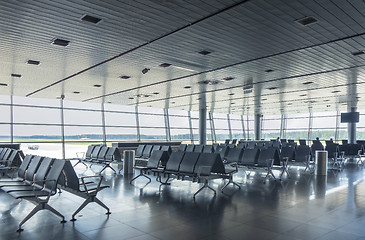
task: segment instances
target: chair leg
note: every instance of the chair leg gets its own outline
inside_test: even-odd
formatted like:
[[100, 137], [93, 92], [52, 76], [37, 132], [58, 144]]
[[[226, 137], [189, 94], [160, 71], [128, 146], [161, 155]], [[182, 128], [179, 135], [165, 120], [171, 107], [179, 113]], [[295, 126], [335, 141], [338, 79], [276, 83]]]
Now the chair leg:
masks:
[[44, 209], [46, 209], [50, 211], [61, 218], [62, 218], [62, 219], [61, 223], [65, 223], [66, 222], [65, 218], [62, 214], [52, 207], [46, 203], [44, 207]]
[[17, 232], [20, 232], [24, 230], [20, 227], [33, 216], [39, 211], [43, 209], [42, 204], [40, 204], [35, 207], [33, 209], [19, 224], [19, 228], [18, 228]]
[[110, 209], [102, 202], [97, 198], [95, 197], [94, 199], [95, 203], [99, 204], [99, 205], [107, 210], [106, 214], [108, 215], [111, 214]]
[[221, 192], [223, 192], [223, 191], [228, 185], [232, 183], [232, 184], [236, 186], [240, 189], [241, 189], [241, 186], [235, 182], [233, 180], [233, 176], [230, 176], [229, 179], [229, 181], [222, 187]]
[[142, 170], [141, 170], [139, 175], [138, 175], [130, 180], [130, 184], [132, 184], [133, 181], [142, 176], [146, 177], [149, 181], [148, 181], [147, 185], [148, 184], [151, 182], [151, 178], [144, 174], [143, 174]]
[[195, 198], [197, 194], [203, 190], [203, 189], [207, 188], [213, 191], [214, 192], [214, 196], [216, 196], [216, 191], [208, 185], [208, 181], [206, 179], [203, 186], [204, 187], [202, 187], [194, 194], [193, 198]]
[[70, 221], [76, 221], [75, 217], [77, 213], [79, 213], [85, 206], [91, 202], [92, 202], [92, 200], [90, 196], [89, 198], [87, 198], [77, 210], [73, 213], [72, 218]]

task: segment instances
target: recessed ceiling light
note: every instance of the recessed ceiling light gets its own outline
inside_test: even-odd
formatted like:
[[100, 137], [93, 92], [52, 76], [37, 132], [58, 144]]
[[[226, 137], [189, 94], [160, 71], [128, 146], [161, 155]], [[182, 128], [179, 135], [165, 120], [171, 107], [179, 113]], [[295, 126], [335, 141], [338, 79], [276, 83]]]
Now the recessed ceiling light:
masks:
[[274, 90], [278, 88], [279, 87], [270, 87], [266, 89], [270, 90]]
[[192, 86], [186, 86], [183, 88], [188, 89], [192, 88], [190, 87]]
[[79, 91], [75, 91], [72, 93], [76, 94], [80, 94], [80, 92]]
[[150, 97], [150, 95], [146, 94], [143, 96], [147, 98], [148, 97]]
[[287, 105], [292, 105], [292, 103], [288, 103]]
[[269, 73], [275, 71], [272, 69], [269, 69], [265, 70], [265, 72]]
[[82, 21], [89, 22], [94, 24], [98, 24], [102, 19], [100, 18], [88, 15], [84, 15], [81, 19]]
[[305, 17], [303, 18], [295, 21], [298, 23], [304, 26], [307, 26], [318, 22], [318, 20], [316, 18], [312, 17]]
[[8, 86], [8, 84], [4, 83], [0, 83], [0, 86]]
[[307, 95], [305, 94], [302, 94], [298, 96], [303, 97]]
[[202, 80], [204, 81], [199, 81], [198, 84], [214, 85], [216, 85], [221, 82], [218, 80]]
[[360, 55], [365, 54], [365, 51], [358, 51], [350, 53], [354, 56], [356, 56]]
[[203, 51], [197, 52], [202, 55], [207, 55], [211, 53], [212, 52], [205, 50], [201, 50]]
[[21, 78], [23, 76], [20, 74], [11, 74], [11, 77]]
[[231, 95], [235, 95], [235, 93], [229, 93], [228, 95], [233, 96]]
[[160, 93], [158, 92], [153, 92], [153, 94], [158, 95]]
[[232, 77], [226, 77], [222, 79], [225, 81], [230, 81], [236, 78]]
[[267, 99], [268, 98], [263, 98], [262, 101], [266, 101]]
[[197, 99], [197, 100], [201, 100], [203, 98], [200, 97], [198, 98]]
[[163, 63], [158, 66], [163, 67], [168, 67], [172, 65], [168, 63], [167, 63]]
[[332, 91], [332, 93], [336, 93], [341, 92], [339, 90], [336, 90]]
[[106, 103], [110, 103], [109, 104], [113, 102], [109, 101]]
[[170, 102], [173, 104], [175, 104], [175, 102]]
[[332, 105], [326, 105], [326, 107], [330, 107]]
[[133, 97], [129, 97], [128, 99], [133, 100], [134, 98]]
[[141, 97], [142, 95], [141, 94], [137, 94], [136, 97]]
[[232, 105], [236, 103], [232, 102], [230, 104]]
[[326, 100], [322, 100], [325, 102], [331, 101], [328, 99], [324, 99]]
[[131, 76], [123, 75], [119, 77], [122, 79], [129, 79], [130, 77]]
[[40, 65], [40, 61], [32, 60], [27, 60], [27, 64], [34, 65]]
[[69, 45], [70, 41], [61, 39], [56, 38], [58, 39], [54, 39], [52, 42], [53, 46], [54, 45], [65, 47]]
[[308, 85], [314, 83], [311, 81], [307, 82], [304, 82], [303, 85]]
[[103, 85], [96, 84], [92, 86], [97, 87], [98, 87], [98, 88], [102, 86]]

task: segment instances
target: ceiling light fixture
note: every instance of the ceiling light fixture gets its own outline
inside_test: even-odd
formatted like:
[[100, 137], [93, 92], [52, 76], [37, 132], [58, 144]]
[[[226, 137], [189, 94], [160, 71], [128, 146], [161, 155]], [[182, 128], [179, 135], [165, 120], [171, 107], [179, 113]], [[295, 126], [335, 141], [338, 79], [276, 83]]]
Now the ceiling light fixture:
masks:
[[153, 92], [153, 94], [158, 95], [160, 93], [158, 92]]
[[94, 85], [93, 86], [98, 88], [102, 86], [103, 85], [96, 84]]
[[11, 77], [21, 78], [23, 76], [20, 74], [11, 74]]
[[269, 73], [275, 71], [272, 69], [268, 69], [264, 71], [267, 73]]
[[230, 81], [236, 78], [232, 77], [226, 77], [222, 79], [225, 81]]
[[274, 90], [278, 88], [279, 87], [270, 87], [266, 89], [270, 90]]
[[72, 93], [76, 94], [80, 94], [80, 92], [79, 91], [75, 91]]
[[298, 96], [303, 97], [307, 95], [305, 94], [302, 94]]
[[192, 88], [190, 87], [192, 86], [186, 86], [183, 88], [188, 89]]
[[130, 77], [131, 76], [123, 75], [119, 77], [122, 79], [129, 79]]
[[102, 20], [103, 19], [96, 17], [92, 16], [85, 14], [87, 15], [82, 16], [81, 19], [82, 21], [89, 22], [95, 24], [97, 24], [101, 22]]
[[312, 24], [316, 23], [319, 21], [316, 18], [312, 17], [306, 17], [296, 20], [296, 22], [304, 26], [308, 26]]
[[365, 54], [365, 52], [363, 49], [362, 51], [358, 51], [350, 53], [354, 56], [358, 56], [364, 54]]
[[212, 52], [205, 50], [201, 50], [203, 51], [197, 52], [202, 55], [207, 55], [211, 53]]
[[65, 47], [69, 45], [70, 41], [57, 38], [53, 40], [52, 43], [54, 45]]
[[27, 62], [25, 63], [32, 65], [40, 65], [40, 61], [32, 60], [27, 60]]
[[332, 91], [332, 93], [339, 93], [341, 91], [337, 90], [333, 90], [335, 91]]
[[4, 83], [0, 83], [0, 86], [8, 86], [8, 84]]
[[308, 81], [308, 82], [301, 83], [304, 85], [308, 85], [314, 83], [312, 81]]
[[167, 63], [163, 63], [158, 66], [163, 67], [168, 67], [172, 65], [172, 64]]

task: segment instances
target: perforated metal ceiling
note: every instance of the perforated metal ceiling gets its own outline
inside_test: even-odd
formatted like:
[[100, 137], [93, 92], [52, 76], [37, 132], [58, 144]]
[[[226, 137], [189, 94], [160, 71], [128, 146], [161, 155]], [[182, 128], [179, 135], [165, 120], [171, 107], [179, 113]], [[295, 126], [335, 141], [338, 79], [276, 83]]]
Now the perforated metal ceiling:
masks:
[[[149, 106], [161, 108], [175, 108], [189, 110], [198, 110], [201, 99], [205, 99], [208, 111], [242, 114], [258, 112], [268, 115], [285, 113], [346, 110], [348, 105], [365, 108], [365, 54], [355, 55], [365, 50], [365, 3], [361, 0], [253, 0], [249, 1], [227, 0], [144, 0], [134, 1], [90, 0], [54, 1], [42, 0], [34, 1], [24, 0], [20, 1], [2, 0], [0, 4], [0, 82], [9, 86], [0, 86], [0, 94], [47, 98], [55, 98], [64, 94], [67, 100], [94, 102], [110, 102], [116, 104]], [[56, 38], [71, 41], [68, 47], [55, 46], [50, 43]], [[295, 21], [307, 17], [314, 17], [318, 22], [304, 26]], [[103, 19], [97, 24], [81, 21], [85, 14]], [[28, 59], [42, 62], [39, 66], [25, 64]], [[11, 74], [22, 74], [21, 78], [11, 77]], [[144, 68], [151, 69], [145, 74], [141, 73]], [[209, 51], [207, 55], [198, 54], [201, 51]], [[167, 67], [158, 66], [164, 63], [172, 64]], [[122, 80], [121, 76], [131, 76]]]

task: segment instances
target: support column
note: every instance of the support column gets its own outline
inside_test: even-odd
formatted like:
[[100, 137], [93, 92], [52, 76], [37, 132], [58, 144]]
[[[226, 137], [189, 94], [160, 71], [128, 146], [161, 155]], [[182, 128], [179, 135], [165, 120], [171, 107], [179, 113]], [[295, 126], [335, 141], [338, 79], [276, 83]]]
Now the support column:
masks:
[[10, 141], [13, 145], [14, 141], [14, 106], [13, 95], [11, 95], [10, 98], [11, 102], [10, 109]]
[[246, 135], [245, 127], [243, 115], [241, 115], [241, 122], [242, 126], [243, 138], [245, 140], [247, 140]]
[[65, 156], [65, 133], [64, 116], [64, 100], [65, 96], [63, 95], [61, 95], [60, 103], [61, 119], [61, 129], [62, 145], [62, 155], [63, 159], [67, 158]]
[[[351, 144], [356, 144], [356, 123], [352, 122], [350, 123], [348, 123], [348, 143]], [[356, 112], [356, 108], [355, 107], [351, 107], [350, 112]]]
[[262, 120], [262, 115], [260, 114], [255, 114], [254, 122], [255, 126], [254, 128], [255, 134], [255, 140], [261, 140], [261, 136]]
[[141, 140], [140, 131], [139, 122], [138, 107], [139, 106], [135, 106], [135, 112], [136, 120], [137, 140], [139, 143]]
[[164, 117], [165, 123], [166, 137], [166, 141], [170, 142], [171, 140], [170, 125], [169, 120], [169, 116], [168, 109], [166, 108], [164, 108]]
[[230, 114], [227, 114], [227, 118], [229, 131], [229, 137], [231, 141], [233, 138], [232, 131], [231, 127]]
[[190, 136], [191, 144], [194, 144], [194, 138], [192, 126], [191, 115], [191, 111], [188, 111], [189, 128], [190, 132]]
[[104, 146], [107, 146], [106, 130], [105, 121], [105, 105], [104, 100], [101, 104], [101, 108], [102, 120], [102, 124], [103, 138], [103, 142]]
[[200, 108], [199, 111], [199, 144], [204, 145], [206, 144], [206, 127], [207, 113], [206, 108]]

